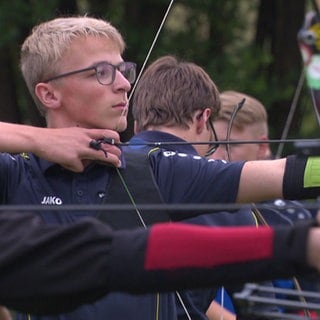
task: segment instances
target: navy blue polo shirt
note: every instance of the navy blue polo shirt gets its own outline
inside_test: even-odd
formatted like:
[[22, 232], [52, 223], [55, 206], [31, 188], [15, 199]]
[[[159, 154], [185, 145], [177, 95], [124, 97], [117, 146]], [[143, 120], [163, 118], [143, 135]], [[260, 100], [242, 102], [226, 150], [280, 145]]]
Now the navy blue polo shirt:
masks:
[[[241, 209], [235, 213], [227, 212], [218, 212], [210, 214], [205, 214], [184, 220], [187, 223], [214, 226], [233, 226], [256, 225], [256, 222], [251, 211], [247, 209]], [[215, 298], [217, 293], [217, 289], [213, 288], [212, 289], [196, 290], [187, 290], [180, 293], [183, 301], [184, 301], [192, 319], [207, 319], [205, 314], [210, 304]], [[163, 147], [167, 150], [191, 155], [197, 158], [198, 156], [197, 152], [191, 144], [182, 144], [187, 141], [168, 133], [156, 131], [147, 131], [140, 134], [130, 141], [133, 143], [139, 143], [139, 140], [150, 142], [164, 141], [171, 143], [165, 146]], [[184, 319], [185, 317], [184, 311], [178, 300], [177, 305], [179, 318]], [[232, 304], [226, 302], [226, 298], [223, 306], [232, 312], [235, 312]], [[223, 189], [227, 192], [227, 188]], [[173, 143], [178, 142], [178, 145]]]
[[155, 142], [159, 141], [172, 142], [183, 141], [175, 136], [165, 133], [157, 131], [145, 131], [136, 135], [130, 140], [131, 146], [127, 149], [138, 150], [149, 153], [150, 162], [158, 185], [164, 200], [167, 203], [234, 203], [236, 200], [241, 172], [244, 162], [239, 162], [229, 163], [219, 160], [206, 159], [197, 155], [194, 149], [191, 145], [165, 145], [158, 150], [151, 152], [152, 146], [146, 146], [140, 145], [144, 142]]
[[[107, 166], [95, 163], [90, 165], [81, 173], [75, 173], [67, 170], [53, 163], [40, 159], [32, 154], [24, 155], [16, 155], [0, 154], [0, 176], [1, 174], [0, 186], [1, 202], [4, 204], [15, 204], [20, 205], [29, 204], [50, 206], [55, 210], [59, 210], [59, 206], [63, 205], [78, 204], [99, 204], [103, 201], [109, 178], [109, 171], [114, 169]], [[73, 222], [83, 216], [95, 216], [96, 212], [92, 211], [64, 212], [44, 211], [39, 213], [46, 223], [57, 223], [61, 224]]]
[[[74, 173], [62, 168], [58, 165], [40, 159], [33, 155], [18, 155], [0, 154], [0, 188], [1, 204], [36, 204], [53, 207], [51, 212], [46, 210], [38, 213], [45, 223], [53, 223], [64, 224], [71, 223], [87, 215], [95, 216], [97, 212], [83, 210], [67, 212], [59, 211], [59, 206], [71, 204], [99, 204], [103, 202], [106, 189], [109, 183], [112, 167], [95, 163], [91, 164], [81, 173]], [[170, 203], [229, 203], [235, 201], [237, 194], [240, 176], [243, 163], [229, 164], [222, 161], [207, 160], [195, 155], [189, 155], [182, 150], [176, 151], [160, 149], [150, 153], [150, 162], [158, 185], [165, 202]], [[105, 319], [112, 320], [135, 318], [148, 320], [154, 318], [158, 307], [160, 320], [172, 320], [177, 319], [177, 314], [174, 293], [163, 294], [159, 296], [154, 294], [136, 296], [124, 294], [112, 293], [92, 304], [83, 306], [68, 314], [51, 317], [32, 317], [32, 319], [95, 320]], [[151, 136], [156, 132], [143, 132], [132, 139], [133, 144], [137, 141], [151, 141], [147, 138]], [[147, 153], [152, 147], [140, 146], [127, 147], [137, 149]], [[26, 315], [17, 315], [17, 319], [26, 319]], [[161, 133], [157, 140], [161, 139]], [[181, 219], [185, 218], [181, 213]]]
[[[112, 167], [95, 163], [91, 164], [82, 173], [74, 173], [48, 161], [40, 159], [32, 154], [24, 155], [11, 155], [3, 153], [0, 156], [0, 192], [2, 204], [39, 204], [52, 206], [55, 211], [60, 205], [75, 204], [98, 204], [103, 202], [105, 191], [108, 185], [109, 177]], [[151, 153], [149, 157], [155, 177], [165, 203], [234, 203], [236, 199], [243, 162], [229, 163], [218, 160], [207, 160], [198, 156], [179, 151], [171, 151], [160, 149]], [[131, 140], [133, 144], [137, 141], [151, 141], [143, 138], [151, 136], [156, 132], [149, 131], [137, 135]], [[95, 213], [75, 213], [71, 212], [67, 219], [58, 219], [60, 223], [73, 221], [84, 214], [92, 215]], [[138, 149], [142, 152], [148, 152], [152, 147], [140, 146], [134, 146], [127, 149]]]
[[[246, 209], [241, 209], [236, 213], [224, 212], [220, 212], [212, 214], [206, 214], [184, 220], [185, 222], [198, 224], [215, 226], [256, 225], [256, 222], [250, 210]], [[168, 133], [157, 131], [145, 131], [136, 135], [131, 141], [132, 144], [138, 144], [144, 141], [154, 143], [160, 141], [169, 142], [170, 144], [162, 146], [164, 149], [181, 154], [187, 154], [196, 159], [200, 159], [194, 147], [190, 144], [185, 143], [186, 141], [174, 135]], [[231, 195], [234, 191], [234, 181], [228, 185], [227, 180], [228, 176], [227, 175], [222, 178], [223, 183], [221, 191], [227, 195], [229, 190]], [[178, 177], [178, 181], [181, 181], [181, 186], [185, 185], [185, 178], [188, 179], [188, 175], [184, 174]], [[212, 189], [221, 188], [221, 181]], [[236, 199], [230, 200], [224, 202], [234, 202]], [[169, 202], [170, 194], [165, 199]], [[192, 202], [197, 202], [195, 197]], [[238, 163], [242, 166], [243, 162]], [[218, 202], [223, 203], [223, 201], [215, 201]], [[141, 148], [140, 144], [137, 148]], [[202, 186], [198, 188], [202, 189]], [[191, 197], [193, 195], [187, 195]], [[173, 143], [177, 142], [177, 144]]]

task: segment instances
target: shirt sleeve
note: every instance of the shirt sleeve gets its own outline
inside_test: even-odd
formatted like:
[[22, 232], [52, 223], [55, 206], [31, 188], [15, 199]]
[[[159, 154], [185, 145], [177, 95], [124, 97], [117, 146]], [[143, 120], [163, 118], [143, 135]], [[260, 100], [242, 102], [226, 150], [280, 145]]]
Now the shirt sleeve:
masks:
[[235, 162], [229, 163], [219, 160], [209, 160], [199, 156], [176, 153], [176, 152], [161, 150], [150, 155], [150, 162], [157, 182], [165, 203], [235, 203], [238, 192], [240, 177], [244, 162]]
[[284, 227], [280, 229], [240, 227], [230, 228], [215, 228], [178, 224], [158, 224], [146, 230], [142, 229], [127, 231], [113, 231], [107, 226], [92, 218], [86, 218], [76, 223], [67, 226], [41, 225], [37, 217], [11, 213], [0, 214], [0, 304], [19, 311], [38, 314], [51, 313], [59, 313], [69, 311], [82, 304], [94, 301], [111, 291], [120, 291], [139, 294], [149, 292], [169, 291], [190, 288], [211, 287], [215, 285], [240, 283], [309, 273], [315, 271], [308, 268], [305, 255], [306, 247], [306, 240], [310, 224], [305, 224], [289, 228]]

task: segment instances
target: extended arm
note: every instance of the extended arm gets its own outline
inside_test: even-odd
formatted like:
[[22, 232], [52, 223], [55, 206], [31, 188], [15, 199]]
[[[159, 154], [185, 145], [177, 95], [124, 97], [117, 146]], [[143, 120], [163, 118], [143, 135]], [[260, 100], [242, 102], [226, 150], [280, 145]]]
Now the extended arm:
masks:
[[36, 313], [54, 313], [70, 310], [81, 304], [92, 302], [111, 291], [123, 291], [133, 293], [168, 291], [186, 288], [210, 287], [217, 285], [269, 279], [313, 272], [308, 266], [319, 268], [320, 229], [301, 226], [280, 229], [240, 227], [230, 228], [214, 228], [177, 224], [158, 224], [148, 230], [122, 231], [114, 232], [103, 224], [93, 219], [87, 219], [69, 226], [39, 225], [37, 218], [27, 215], [4, 214], [0, 214], [0, 304], [20, 311]]
[[245, 203], [248, 202], [257, 202], [271, 199], [282, 198], [283, 196], [283, 179], [285, 170], [286, 160], [285, 158], [283, 159], [265, 161], [261, 160], [257, 161], [249, 161], [245, 163], [242, 170], [237, 201]]
[[100, 161], [117, 166], [119, 166], [119, 162], [120, 150], [114, 145], [105, 144], [101, 145], [108, 154], [106, 159], [104, 152], [95, 150], [89, 147], [89, 144], [92, 139], [100, 139], [104, 137], [108, 137], [113, 139], [119, 143], [119, 135], [115, 131], [99, 129], [67, 128], [52, 129], [0, 122], [0, 152], [16, 153], [27, 152], [33, 153], [42, 158], [57, 163], [70, 170], [77, 171], [81, 171], [85, 168], [83, 161], [92, 160]]
[[264, 161], [250, 161], [245, 163], [241, 175], [238, 196], [237, 198], [238, 202], [257, 202], [281, 197], [293, 200], [318, 198], [320, 194], [320, 157], [310, 157], [290, 156], [284, 159]]

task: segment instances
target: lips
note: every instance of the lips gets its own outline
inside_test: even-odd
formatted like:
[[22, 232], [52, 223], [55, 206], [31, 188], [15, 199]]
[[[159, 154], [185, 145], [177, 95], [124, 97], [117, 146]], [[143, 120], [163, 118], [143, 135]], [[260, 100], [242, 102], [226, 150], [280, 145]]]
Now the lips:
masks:
[[128, 107], [128, 104], [124, 102], [125, 103], [120, 103], [113, 106], [113, 108], [117, 108], [124, 109]]
[[118, 113], [119, 112], [120, 112], [120, 116], [123, 117], [123, 116], [126, 117], [128, 113], [128, 103], [119, 103], [121, 104], [114, 105], [112, 108], [117, 111], [117, 115]]

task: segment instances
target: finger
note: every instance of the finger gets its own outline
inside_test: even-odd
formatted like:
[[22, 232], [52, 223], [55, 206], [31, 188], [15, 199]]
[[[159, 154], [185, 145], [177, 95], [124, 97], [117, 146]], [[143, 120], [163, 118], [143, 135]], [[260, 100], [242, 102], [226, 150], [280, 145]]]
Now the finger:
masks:
[[102, 146], [101, 144], [101, 149], [103, 149], [106, 153], [107, 151], [108, 155], [112, 154], [118, 157], [119, 159], [121, 155], [121, 149], [118, 147], [114, 145], [103, 144]]
[[[95, 150], [91, 148], [84, 156], [85, 159], [90, 160], [98, 161], [99, 162], [107, 165], [111, 165], [116, 167], [120, 167], [121, 166], [121, 162], [120, 157], [121, 153], [120, 149], [114, 146], [104, 149], [100, 148], [99, 150]], [[109, 148], [109, 151], [105, 150]]]
[[96, 150], [100, 150], [104, 152], [106, 158], [107, 156], [108, 158], [108, 153], [114, 154], [115, 156], [120, 157], [121, 153], [121, 149], [115, 145], [113, 144], [104, 143], [100, 140], [98, 140], [92, 139], [89, 143], [89, 147], [92, 149]]
[[112, 166], [116, 167], [120, 167], [121, 165], [121, 161], [118, 156], [116, 156], [113, 154], [107, 153], [108, 157], [106, 159], [105, 157], [106, 164], [112, 165]]
[[70, 171], [72, 171], [78, 173], [83, 172], [85, 166], [83, 162], [77, 159], [78, 160], [72, 161], [74, 162], [62, 163], [60, 164], [62, 167]]
[[105, 137], [103, 138], [108, 138], [113, 139], [116, 143], [120, 142], [120, 136], [118, 132], [111, 130], [105, 130], [103, 136]]
[[110, 139], [110, 141], [114, 141], [115, 143], [119, 143], [120, 141], [120, 136], [118, 132], [111, 130], [90, 129], [89, 130], [88, 128], [87, 134], [88, 132], [88, 135], [91, 139], [102, 140], [105, 138], [108, 139]]

